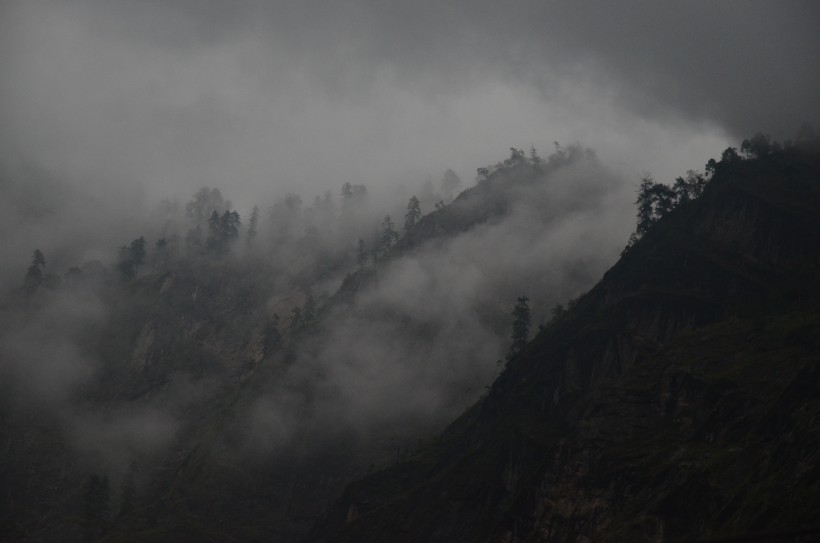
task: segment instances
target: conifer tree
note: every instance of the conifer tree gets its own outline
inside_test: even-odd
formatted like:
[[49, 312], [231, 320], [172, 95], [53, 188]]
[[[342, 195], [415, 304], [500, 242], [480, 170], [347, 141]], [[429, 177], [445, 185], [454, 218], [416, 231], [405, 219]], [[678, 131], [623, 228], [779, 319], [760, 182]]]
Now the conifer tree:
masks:
[[421, 217], [420, 202], [414, 194], [410, 199], [408, 203], [407, 210], [405, 216], [405, 230], [407, 230], [415, 224]]
[[257, 235], [257, 231], [259, 215], [259, 210], [258, 206], [254, 206], [250, 215], [249, 221], [249, 225], [247, 233], [247, 244], [250, 245], [252, 244]]
[[383, 256], [389, 249], [399, 238], [399, 234], [395, 230], [395, 226], [389, 215], [387, 215], [382, 224], [382, 231], [379, 240], [379, 255]]
[[524, 295], [518, 297], [512, 313], [514, 319], [512, 328], [511, 343], [508, 359], [513, 357], [521, 351], [527, 343], [530, 324], [530, 310], [528, 304], [529, 299]]
[[127, 246], [124, 246], [119, 249], [119, 262], [117, 266], [124, 280], [129, 280], [134, 278], [139, 270], [145, 262], [146, 252], [145, 247], [146, 243], [145, 238], [141, 236], [133, 241]]

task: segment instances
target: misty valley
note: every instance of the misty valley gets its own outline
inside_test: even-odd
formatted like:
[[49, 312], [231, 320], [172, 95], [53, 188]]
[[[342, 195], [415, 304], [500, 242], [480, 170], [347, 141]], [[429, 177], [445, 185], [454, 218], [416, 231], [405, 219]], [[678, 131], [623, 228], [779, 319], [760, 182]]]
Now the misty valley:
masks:
[[512, 148], [507, 159], [480, 169], [469, 187], [450, 169], [436, 185], [429, 181], [390, 199], [376, 198], [365, 185], [347, 184], [306, 201], [293, 192], [240, 213], [218, 188], [202, 187], [186, 203], [166, 199], [107, 260], [78, 261], [64, 250], [60, 268], [39, 247], [2, 302], [2, 419], [2, 538], [11, 541], [542, 541], [684, 539], [780, 530], [802, 542], [820, 500], [818, 358], [820, 160], [817, 138], [807, 124], [795, 140], [780, 144], [762, 133], [668, 184], [645, 176], [635, 188], [637, 221], [632, 236], [618, 229], [623, 195], [613, 175], [588, 147], [556, 145], [550, 156]]

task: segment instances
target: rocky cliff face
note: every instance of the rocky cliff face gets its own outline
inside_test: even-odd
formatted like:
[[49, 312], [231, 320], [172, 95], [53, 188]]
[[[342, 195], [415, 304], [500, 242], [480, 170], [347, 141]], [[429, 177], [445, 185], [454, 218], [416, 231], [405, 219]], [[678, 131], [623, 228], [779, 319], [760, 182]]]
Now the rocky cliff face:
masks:
[[636, 244], [568, 314], [552, 322], [507, 367], [484, 398], [445, 431], [434, 444], [419, 451], [411, 460], [352, 484], [312, 537], [316, 541], [673, 541], [775, 532], [809, 539], [820, 501], [820, 338], [820, 164], [815, 156], [786, 153], [721, 169], [700, 199], [677, 208]]

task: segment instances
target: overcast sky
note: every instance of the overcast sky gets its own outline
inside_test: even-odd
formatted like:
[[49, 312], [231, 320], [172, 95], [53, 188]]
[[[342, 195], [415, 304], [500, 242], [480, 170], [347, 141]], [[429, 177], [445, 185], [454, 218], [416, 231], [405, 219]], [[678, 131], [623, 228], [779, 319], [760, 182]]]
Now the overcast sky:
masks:
[[241, 207], [276, 190], [299, 190], [306, 197], [348, 181], [377, 186], [401, 182], [411, 186], [450, 167], [470, 182], [477, 167], [505, 158], [509, 146], [528, 148], [532, 142], [547, 155], [555, 140], [564, 144], [579, 141], [596, 150], [603, 161], [632, 180], [645, 170], [664, 180], [702, 165], [726, 146], [760, 129], [781, 138], [791, 136], [804, 119], [820, 125], [820, 2], [608, 2], [465, 2], [306, 1], [294, 2], [171, 0], [0, 1], [0, 160], [9, 169], [33, 163], [67, 183], [89, 187], [103, 198], [187, 197], [202, 185], [218, 186]]

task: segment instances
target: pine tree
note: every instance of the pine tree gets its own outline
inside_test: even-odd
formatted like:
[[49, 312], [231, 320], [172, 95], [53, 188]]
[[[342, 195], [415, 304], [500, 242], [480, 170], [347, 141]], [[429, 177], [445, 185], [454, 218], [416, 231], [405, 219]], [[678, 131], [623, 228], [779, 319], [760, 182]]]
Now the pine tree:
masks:
[[654, 182], [650, 176], [646, 176], [641, 180], [638, 192], [638, 196], [636, 201], [637, 209], [637, 226], [636, 230], [638, 237], [648, 232], [654, 222], [653, 212], [652, 197]]
[[528, 306], [528, 299], [524, 294], [518, 298], [513, 310], [512, 315], [514, 319], [512, 328], [511, 343], [508, 359], [513, 357], [521, 351], [527, 343], [530, 323], [530, 310]]
[[414, 225], [421, 217], [420, 202], [414, 194], [410, 199], [408, 203], [407, 210], [405, 216], [405, 231]]
[[388, 214], [382, 224], [382, 231], [379, 240], [379, 255], [383, 256], [389, 249], [399, 238], [399, 234], [395, 230], [395, 225]]
[[118, 256], [119, 262], [117, 266], [124, 280], [129, 280], [134, 278], [145, 261], [146, 253], [145, 247], [146, 243], [144, 237], [141, 236], [134, 240], [127, 246], [120, 247]]
[[225, 210], [221, 217], [217, 211], [214, 211], [208, 221], [209, 225], [209, 236], [206, 242], [206, 247], [218, 256], [223, 256], [228, 253], [231, 243], [239, 237], [239, 227], [241, 223], [238, 212]]
[[247, 243], [250, 247], [257, 235], [257, 231], [259, 215], [259, 211], [258, 206], [254, 206], [250, 215], [249, 221], [249, 225], [247, 233]]

